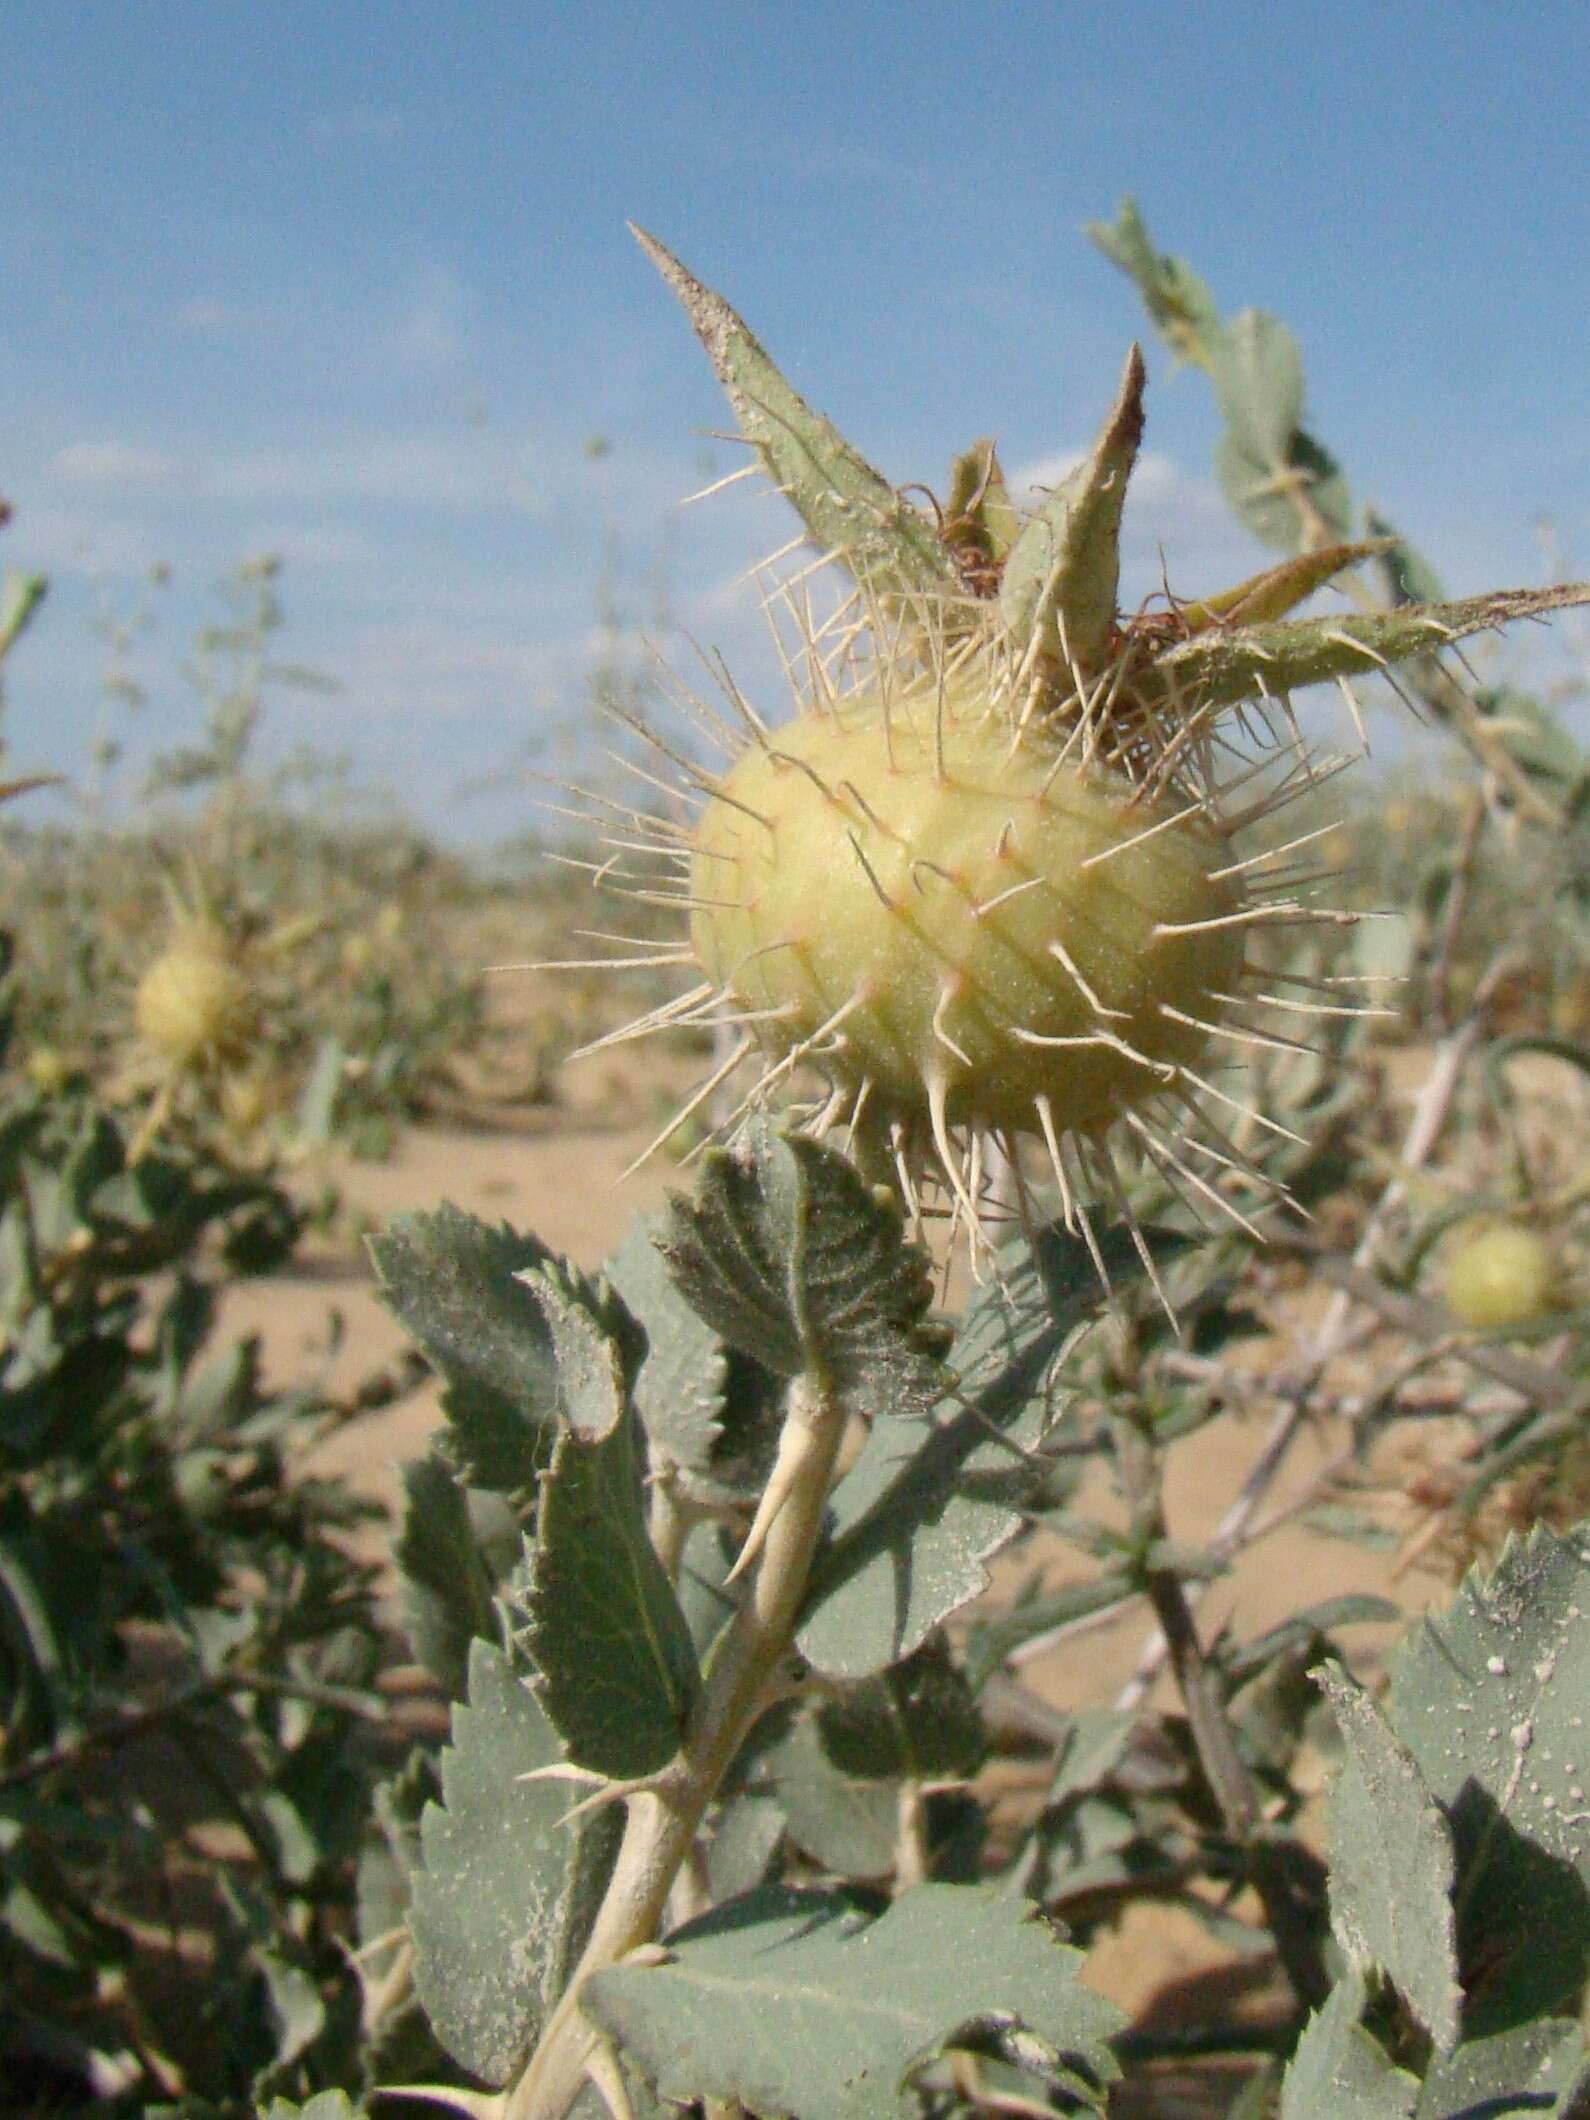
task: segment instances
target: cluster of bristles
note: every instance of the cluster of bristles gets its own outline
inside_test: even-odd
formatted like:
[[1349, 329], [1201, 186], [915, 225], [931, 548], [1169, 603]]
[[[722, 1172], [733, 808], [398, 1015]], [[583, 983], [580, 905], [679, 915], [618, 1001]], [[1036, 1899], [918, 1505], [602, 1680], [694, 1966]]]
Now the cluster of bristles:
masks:
[[1133, 623], [1117, 630], [1109, 663], [1091, 676], [1034, 648], [1013, 656], [988, 600], [854, 593], [819, 620], [802, 588], [806, 571], [765, 598], [798, 712], [772, 728], [717, 662], [715, 704], [670, 679], [678, 705], [724, 759], [713, 771], [640, 720], [617, 714], [651, 751], [649, 761], [611, 754], [640, 790], [633, 803], [585, 787], [573, 790], [607, 841], [607, 858], [584, 862], [605, 894], [678, 910], [687, 932], [663, 945], [619, 930], [580, 930], [614, 954], [573, 960], [569, 968], [697, 971], [687, 990], [585, 1048], [591, 1052], [683, 1026], [716, 1033], [716, 1065], [637, 1161], [702, 1112], [705, 1140], [727, 1140], [776, 1096], [813, 1135], [841, 1135], [864, 1172], [895, 1190], [917, 1228], [936, 1215], [970, 1236], [974, 1259], [1000, 1219], [1036, 1224], [1054, 1210], [1033, 1194], [1051, 1179], [1062, 1215], [1105, 1271], [1089, 1204], [1123, 1220], [1158, 1286], [1117, 1153], [1129, 1145], [1197, 1212], [1209, 1209], [1258, 1235], [1249, 1207], [1286, 1191], [1228, 1130], [1298, 1140], [1289, 1128], [1220, 1084], [1223, 1061], [1296, 1046], [1262, 1011], [1304, 1018], [1368, 1013], [1341, 992], [1349, 980], [1259, 963], [1249, 946], [1355, 917], [1302, 895], [1323, 874], [1295, 858], [1331, 824], [1243, 855], [1233, 843], [1346, 763], [1310, 755], [1283, 694], [1225, 714], [1171, 711], [1133, 686], [1142, 661]]

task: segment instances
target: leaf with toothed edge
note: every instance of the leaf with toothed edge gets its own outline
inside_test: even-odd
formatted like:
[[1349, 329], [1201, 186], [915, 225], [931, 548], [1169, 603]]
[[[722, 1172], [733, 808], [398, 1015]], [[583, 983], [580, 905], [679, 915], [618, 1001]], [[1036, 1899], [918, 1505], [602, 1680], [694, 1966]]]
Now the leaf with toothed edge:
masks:
[[532, 1663], [537, 1694], [575, 1764], [611, 1778], [629, 1778], [655, 1771], [674, 1755], [700, 1683], [695, 1651], [677, 1596], [648, 1535], [635, 1412], [627, 1399], [627, 1357], [592, 1306], [591, 1292], [541, 1276], [538, 1287], [558, 1351], [560, 1382], [569, 1418], [542, 1479], [535, 1534], [524, 1582], [514, 1598], [526, 1621], [518, 1640]]
[[1376, 1965], [1386, 1972], [1440, 2051], [1449, 2052], [1458, 2040], [1461, 2008], [1452, 1903], [1453, 1849], [1446, 1823], [1411, 1755], [1376, 1708], [1339, 1665], [1328, 1660], [1312, 1674], [1330, 1704], [1344, 1743], [1345, 1757], [1329, 1797], [1331, 1921], [1334, 1932], [1355, 1968], [1367, 1976]]
[[[1096, 1313], [1102, 1299], [1093, 1262], [1084, 1241], [1055, 1226], [1004, 1252], [968, 1309], [948, 1360], [958, 1380], [955, 1399], [942, 1404], [925, 1436], [921, 1424], [884, 1411], [875, 1421], [862, 1452], [834, 1493], [829, 1541], [816, 1557], [798, 1641], [813, 1667], [833, 1677], [860, 1678], [896, 1663], [916, 1649], [938, 1623], [987, 1587], [987, 1564], [1020, 1526], [1020, 1507], [1044, 1475], [1027, 1456], [1054, 1420], [1045, 1382], [1070, 1336]], [[1142, 1270], [1125, 1232], [1111, 1231], [1100, 1242], [1111, 1277], [1124, 1283]]]
[[1471, 1571], [1448, 1613], [1418, 1625], [1393, 1659], [1385, 1712], [1447, 1815], [1456, 1852], [1458, 1953], [1467, 1992], [1464, 2030], [1472, 2036], [1506, 2030], [1536, 2015], [1579, 2008], [1590, 1965], [1590, 1527], [1562, 1538], [1543, 1526], [1508, 1544], [1491, 1572]]
[[755, 446], [772, 482], [793, 504], [821, 553], [840, 559], [859, 585], [887, 593], [941, 597], [961, 593], [956, 570], [933, 525], [904, 499], [793, 389], [731, 306], [701, 283], [657, 240], [631, 223], [633, 234], [681, 301], [711, 361], [746, 438]]
[[495, 1639], [499, 1631], [491, 1577], [472, 1525], [465, 1491], [447, 1464], [433, 1453], [404, 1467], [405, 1511], [403, 1529], [394, 1554], [403, 1578], [403, 1604], [415, 1653], [453, 1698], [463, 1693], [471, 1641], [476, 1638]]
[[1116, 402], [1088, 457], [1067, 475], [1020, 534], [1006, 562], [1000, 585], [1000, 615], [1012, 644], [1020, 652], [1036, 633], [1048, 654], [1075, 662], [1084, 671], [1098, 664], [1115, 620], [1119, 583], [1119, 537], [1126, 490], [1143, 431], [1144, 364], [1135, 344], [1128, 356]]
[[1397, 2067], [1376, 2040], [1361, 2025], [1366, 1995], [1361, 1978], [1356, 1973], [1338, 1982], [1319, 2010], [1311, 2017], [1285, 2074], [1279, 2106], [1279, 2120], [1413, 2120], [1419, 2093], [1418, 2080]]
[[932, 1293], [926, 1254], [906, 1239], [898, 1209], [878, 1199], [844, 1158], [806, 1136], [762, 1133], [745, 1153], [720, 1151], [705, 1159], [695, 1203], [674, 1196], [660, 1244], [677, 1286], [699, 1315], [728, 1341], [769, 1370], [787, 1377], [814, 1372], [859, 1415], [889, 1407], [905, 1418], [923, 1418], [941, 1390], [938, 1330], [927, 1319]]
[[479, 1640], [472, 1645], [467, 1703], [454, 1708], [451, 1743], [441, 1756], [443, 1801], [426, 1807], [420, 1822], [421, 1861], [414, 1877], [411, 1918], [417, 1988], [436, 2035], [454, 2059], [488, 2084], [503, 2085], [523, 2065], [578, 1953], [613, 1860], [622, 1823], [617, 1807], [605, 1807], [570, 1821], [571, 1790], [566, 1779], [526, 1780], [524, 1776], [563, 1760], [557, 1736], [527, 1684], [500, 1648]]
[[957, 2042], [994, 2051], [1070, 2098], [1102, 2113], [1106, 2088], [1120, 2073], [1107, 2043], [1122, 2021], [1114, 2006], [1080, 1984], [1081, 1953], [1059, 1942], [1035, 1910], [994, 1887], [927, 1884], [905, 1893], [873, 1921], [840, 1895], [765, 1887], [690, 1924], [669, 1938], [667, 1965], [617, 1968], [594, 1975], [585, 1991], [588, 2011], [642, 2067], [665, 2099], [734, 2098], [757, 2114], [813, 2120], [893, 2120], [920, 2109], [912, 2079]]
[[433, 1212], [395, 1217], [369, 1244], [383, 1299], [434, 1361], [446, 1382], [441, 1405], [450, 1425], [446, 1439], [471, 1484], [506, 1493], [530, 1488], [546, 1459], [557, 1416], [556, 1372], [546, 1321], [519, 1275], [552, 1259], [541, 1240], [503, 1225], [495, 1228], [449, 1204]]

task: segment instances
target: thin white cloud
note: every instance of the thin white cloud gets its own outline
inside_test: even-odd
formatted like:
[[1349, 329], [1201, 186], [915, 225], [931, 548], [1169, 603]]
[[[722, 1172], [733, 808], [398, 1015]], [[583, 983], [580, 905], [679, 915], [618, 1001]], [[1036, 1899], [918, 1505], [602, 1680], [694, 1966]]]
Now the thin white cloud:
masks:
[[58, 451], [52, 461], [52, 468], [70, 484], [119, 490], [170, 487], [182, 469], [177, 459], [161, 451], [111, 438], [75, 442]]

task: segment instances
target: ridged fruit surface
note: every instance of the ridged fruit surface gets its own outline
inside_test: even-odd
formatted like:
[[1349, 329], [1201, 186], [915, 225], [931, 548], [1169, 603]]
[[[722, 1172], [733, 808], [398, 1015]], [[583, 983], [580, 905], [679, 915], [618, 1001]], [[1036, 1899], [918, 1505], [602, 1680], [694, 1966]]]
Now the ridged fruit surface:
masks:
[[859, 1089], [866, 1080], [886, 1108], [907, 1122], [928, 1111], [930, 1083], [940, 1081], [950, 1124], [1035, 1130], [1034, 1098], [1047, 1097], [1058, 1130], [1090, 1133], [1163, 1088], [1177, 1066], [1200, 1058], [1207, 1035], [1177, 1015], [1217, 1021], [1244, 979], [1242, 928], [1217, 924], [1243, 909], [1225, 841], [1183, 797], [1156, 804], [1116, 778], [1059, 759], [1051, 741], [1020, 736], [976, 700], [925, 697], [890, 707], [856, 696], [806, 715], [745, 752], [704, 807], [695, 836], [692, 877], [694, 948], [706, 974], [748, 1012], [778, 1011], [755, 1029], [775, 1059], [812, 1040], [829, 1079]]

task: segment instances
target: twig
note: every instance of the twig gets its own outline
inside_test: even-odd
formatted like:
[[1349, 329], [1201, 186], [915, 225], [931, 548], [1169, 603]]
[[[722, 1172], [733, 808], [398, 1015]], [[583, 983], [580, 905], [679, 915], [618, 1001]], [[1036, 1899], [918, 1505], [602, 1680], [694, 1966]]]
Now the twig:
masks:
[[[1465, 1017], [1436, 1047], [1428, 1073], [1415, 1102], [1397, 1168], [1376, 1202], [1349, 1262], [1353, 1270], [1365, 1270], [1372, 1263], [1388, 1225], [1406, 1197], [1410, 1181], [1428, 1161], [1445, 1126], [1464, 1066], [1483, 1034], [1485, 1012], [1494, 991], [1515, 966], [1514, 953], [1505, 950], [1495, 955], [1479, 981]], [[1255, 1462], [1208, 1543], [1213, 1552], [1228, 1557], [1243, 1544], [1247, 1529], [1287, 1458], [1321, 1378], [1345, 1342], [1355, 1293], [1340, 1284], [1294, 1372], [1279, 1379], [1273, 1389], [1283, 1402]], [[1149, 1644], [1116, 1704], [1124, 1710], [1141, 1705], [1163, 1665], [1166, 1652], [1163, 1636]]]

